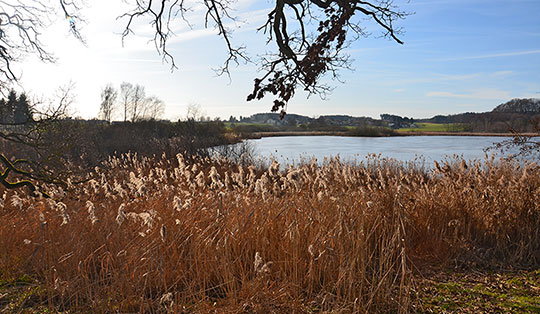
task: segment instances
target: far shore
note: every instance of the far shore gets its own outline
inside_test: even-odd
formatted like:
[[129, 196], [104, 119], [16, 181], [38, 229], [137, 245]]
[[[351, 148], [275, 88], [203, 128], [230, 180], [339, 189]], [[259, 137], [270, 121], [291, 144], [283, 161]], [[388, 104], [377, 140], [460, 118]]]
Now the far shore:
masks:
[[[275, 132], [254, 132], [245, 137], [251, 139], [259, 139], [265, 137], [301, 136], [335, 136], [358, 137], [363, 137], [349, 134], [350, 133], [339, 131], [308, 131], [304, 132], [290, 131], [277, 131]], [[396, 134], [388, 136], [474, 136], [497, 137], [512, 137], [516, 134], [510, 133], [486, 133], [464, 132], [435, 132], [414, 131], [410, 132], [396, 132]], [[538, 134], [532, 133], [524, 133], [523, 136], [539, 136]], [[383, 138], [387, 136], [379, 136]]]

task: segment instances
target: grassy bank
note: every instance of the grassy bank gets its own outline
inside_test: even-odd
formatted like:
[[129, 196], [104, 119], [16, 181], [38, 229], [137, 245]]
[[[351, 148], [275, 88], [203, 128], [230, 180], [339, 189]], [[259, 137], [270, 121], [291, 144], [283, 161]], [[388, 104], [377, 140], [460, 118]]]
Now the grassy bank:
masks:
[[238, 134], [243, 138], [255, 138], [281, 136], [318, 136], [322, 135], [345, 136], [372, 137], [393, 136], [399, 134], [389, 128], [374, 126], [366, 126], [362, 127], [356, 126], [349, 126], [313, 125], [308, 126], [304, 125], [276, 125], [256, 123], [226, 123], [226, 130], [231, 133]]
[[433, 273], [430, 278], [417, 278], [417, 288], [415, 296], [418, 300], [415, 310], [419, 312], [430, 313], [525, 313], [529, 314], [540, 313], [540, 270], [534, 271], [505, 271], [501, 272], [487, 271], [480, 272], [476, 271], [465, 272], [461, 271]]
[[313, 163], [283, 170], [275, 163], [268, 168], [240, 167], [225, 160], [203, 159], [189, 163], [180, 156], [173, 160], [124, 155], [94, 169], [91, 180], [63, 189], [48, 187], [55, 200], [35, 199], [20, 191], [6, 191], [0, 188], [0, 280], [0, 308], [36, 309], [40, 307], [53, 311], [108, 313], [159, 312], [194, 313], [305, 313], [328, 312], [345, 313], [408, 312], [436, 307], [434, 298], [442, 292], [423, 291], [421, 278], [437, 278], [433, 274], [449, 268], [469, 272], [517, 267], [538, 269], [540, 262], [540, 171], [537, 164], [520, 165], [512, 162], [490, 160], [472, 163], [456, 160], [441, 164], [428, 171], [389, 160], [371, 159], [357, 165], [345, 164], [335, 159], [321, 165]]
[[[481, 136], [504, 137], [512, 137], [516, 135], [510, 132], [502, 133], [470, 132], [463, 128], [461, 124], [446, 124], [424, 123], [418, 123], [418, 128], [410, 128], [392, 129], [384, 127], [355, 127], [349, 126], [336, 128], [333, 130], [311, 130], [294, 127], [284, 127], [260, 124], [238, 124], [239, 126], [235, 128], [227, 128], [228, 131], [244, 139], [255, 139], [265, 137], [288, 136], [341, 136], [364, 137], [408, 136]], [[523, 133], [524, 136], [536, 136], [539, 134], [533, 133]]]

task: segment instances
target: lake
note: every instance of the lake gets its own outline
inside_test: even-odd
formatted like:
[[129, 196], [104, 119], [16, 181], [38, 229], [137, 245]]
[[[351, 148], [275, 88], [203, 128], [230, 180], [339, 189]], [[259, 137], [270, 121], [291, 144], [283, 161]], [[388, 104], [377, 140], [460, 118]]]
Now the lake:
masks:
[[485, 155], [485, 149], [508, 138], [502, 137], [467, 136], [416, 136], [394, 137], [351, 137], [329, 136], [287, 136], [283, 137], [269, 137], [245, 141], [253, 146], [256, 157], [264, 159], [274, 158], [283, 164], [293, 164], [301, 160], [310, 160], [314, 157], [321, 163], [325, 157], [338, 156], [344, 161], [355, 160], [360, 161], [370, 154], [379, 154], [383, 157], [393, 158], [402, 161], [410, 161], [422, 156], [429, 165], [435, 160], [443, 160], [446, 156], [458, 155], [467, 160], [474, 159], [483, 159]]

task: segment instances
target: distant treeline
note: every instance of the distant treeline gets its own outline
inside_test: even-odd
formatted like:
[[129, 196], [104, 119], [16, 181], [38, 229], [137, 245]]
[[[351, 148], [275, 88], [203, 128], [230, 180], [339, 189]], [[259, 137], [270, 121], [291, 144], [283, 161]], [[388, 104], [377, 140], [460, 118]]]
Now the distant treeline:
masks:
[[279, 121], [279, 114], [257, 114], [239, 119], [231, 117], [228, 122], [231, 128], [237, 133], [244, 134], [259, 132], [298, 131], [324, 131], [347, 132], [354, 128], [372, 131], [387, 128], [397, 129], [414, 127], [414, 123], [428, 123], [447, 124], [448, 132], [467, 132], [506, 133], [511, 131], [526, 132], [535, 132], [533, 121], [540, 119], [540, 114], [536, 113], [498, 112], [472, 113], [468, 112], [454, 115], [439, 115], [426, 119], [417, 119], [389, 114], [381, 114], [381, 120], [364, 117], [338, 116], [322, 116], [318, 118], [311, 118], [304, 116], [291, 114]]
[[17, 96], [15, 91], [11, 90], [8, 95], [6, 99], [0, 99], [0, 124], [7, 125], [19, 124], [23, 124], [32, 118], [31, 109], [26, 95], [23, 93]]
[[[134, 151], [141, 156], [149, 156], [165, 154], [172, 156], [182, 152], [185, 156], [206, 155], [208, 147], [232, 143], [237, 140], [228, 133], [223, 122], [214, 121], [204, 122], [198, 122], [191, 120], [174, 122], [149, 120], [150, 121], [108, 123], [100, 120], [87, 120], [65, 119], [50, 124], [40, 133], [42, 145], [54, 149], [56, 154], [61, 155], [64, 160], [86, 166], [93, 166], [112, 156]], [[37, 150], [33, 147], [27, 147], [5, 141], [0, 140], [0, 150], [8, 155], [12, 152], [16, 152], [17, 158], [39, 159], [43, 149]]]
[[396, 129], [401, 128], [409, 128], [414, 127], [415, 123], [428, 123], [445, 124], [448, 132], [467, 132], [490, 133], [506, 133], [511, 131], [524, 132], [535, 132], [533, 121], [540, 119], [540, 114], [528, 113], [502, 112], [495, 112], [473, 113], [469, 112], [455, 115], [437, 115], [428, 119], [416, 119], [387, 114], [382, 114], [381, 119], [387, 123], [391, 127]]
[[368, 117], [356, 117], [345, 115], [324, 115], [317, 118], [288, 113], [282, 120], [278, 113], [258, 113], [245, 118], [241, 116], [238, 118], [231, 116], [228, 121], [240, 132], [265, 132], [288, 131], [346, 131], [354, 127], [371, 131], [374, 129], [387, 128], [397, 129], [402, 128], [414, 128], [415, 123], [427, 123], [446, 124], [449, 132], [474, 132], [505, 133], [510, 131], [527, 132], [535, 132], [533, 121], [540, 119], [540, 99], [514, 99], [496, 107], [490, 112], [476, 113], [470, 112], [452, 115], [439, 115], [426, 119], [418, 119], [411, 117], [406, 117], [390, 114], [380, 114], [381, 120]]
[[346, 126], [360, 127], [373, 126], [385, 126], [385, 123], [379, 120], [368, 117], [355, 117], [347, 115], [324, 115], [316, 118], [295, 114], [287, 114], [281, 119], [279, 114], [275, 113], [259, 113], [246, 117], [241, 117], [238, 118], [231, 116], [227, 122], [234, 123], [238, 123], [247, 124], [251, 123], [256, 124], [264, 124], [277, 126], [281, 130], [287, 127], [297, 127], [309, 130], [326, 128], [326, 130], [335, 130], [333, 127]]
[[540, 119], [540, 114], [536, 113], [536, 114], [497, 112], [486, 112], [484, 113], [465, 113], [454, 115], [449, 115], [445, 116], [439, 115], [429, 119], [425, 119], [417, 120], [417, 122], [422, 122], [441, 123], [448, 124], [452, 123], [461, 125], [463, 131], [472, 132], [485, 132], [504, 133], [512, 130], [520, 132], [535, 132], [534, 125], [532, 121]]
[[320, 118], [316, 119], [312, 119], [308, 124], [297, 124], [293, 123], [285, 124], [253, 123], [229, 122], [229, 129], [232, 133], [237, 134], [243, 138], [249, 138], [260, 133], [291, 132], [303, 132], [307, 133], [312, 132], [329, 132], [342, 135], [352, 136], [375, 137], [397, 135], [393, 130], [385, 126], [382, 121], [378, 121], [378, 123], [358, 123], [355, 125], [343, 125], [331, 124], [329, 120], [324, 118]]

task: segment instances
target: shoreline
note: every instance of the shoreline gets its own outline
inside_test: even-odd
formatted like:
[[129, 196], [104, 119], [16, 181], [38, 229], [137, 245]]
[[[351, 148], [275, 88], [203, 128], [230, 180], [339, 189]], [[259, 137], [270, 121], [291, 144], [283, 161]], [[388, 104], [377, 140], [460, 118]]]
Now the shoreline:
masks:
[[[487, 133], [465, 132], [426, 132], [422, 131], [404, 132], [397, 132], [393, 135], [384, 136], [364, 136], [350, 135], [349, 133], [341, 131], [309, 131], [305, 132], [291, 131], [278, 131], [274, 132], [256, 132], [242, 136], [243, 139], [259, 139], [265, 137], [273, 137], [296, 136], [333, 136], [356, 137], [389, 137], [412, 136], [468, 136], [491, 137], [512, 137], [516, 134], [510, 133]], [[540, 135], [533, 133], [524, 133], [523, 136], [531, 136], [536, 137]]]

